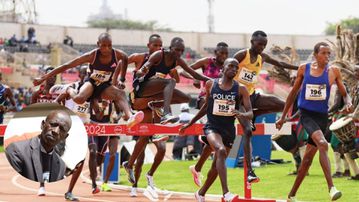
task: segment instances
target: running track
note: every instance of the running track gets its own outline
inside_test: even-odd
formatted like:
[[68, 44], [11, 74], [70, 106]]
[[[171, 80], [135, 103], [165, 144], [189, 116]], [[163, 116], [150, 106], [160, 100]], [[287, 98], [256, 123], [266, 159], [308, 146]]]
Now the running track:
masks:
[[[4, 153], [0, 153], [0, 202], [6, 201], [11, 202], [28, 202], [32, 201], [43, 202], [61, 202], [65, 201], [64, 196], [68, 186], [70, 178], [54, 183], [46, 184], [47, 195], [44, 197], [38, 197], [37, 194], [39, 183], [27, 180], [27, 179], [21, 176], [12, 169], [6, 158]], [[90, 184], [83, 182], [89, 179], [85, 176], [88, 176], [88, 168], [84, 166], [84, 174], [79, 179], [75, 187], [73, 192], [81, 201], [88, 202], [146, 202], [151, 201], [141, 193], [135, 198], [129, 196], [129, 191], [122, 189], [113, 189], [112, 192], [101, 192], [92, 196]], [[189, 196], [174, 194], [166, 200], [168, 201], [175, 202], [184, 202], [195, 201], [193, 194], [187, 195]], [[165, 201], [166, 199], [162, 196], [160, 196], [159, 201]]]

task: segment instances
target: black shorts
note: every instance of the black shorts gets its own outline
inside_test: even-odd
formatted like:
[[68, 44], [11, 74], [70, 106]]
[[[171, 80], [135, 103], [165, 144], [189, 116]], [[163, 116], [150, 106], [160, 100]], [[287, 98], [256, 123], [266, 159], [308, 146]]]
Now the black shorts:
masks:
[[86, 80], [87, 81], [91, 83], [94, 89], [93, 93], [92, 94], [88, 99], [87, 101], [91, 101], [91, 99], [98, 98], [96, 99], [101, 98], [101, 95], [104, 90], [112, 85], [110, 81], [105, 82], [100, 84], [101, 85], [96, 85], [96, 82], [92, 79], [91, 78]]
[[307, 110], [303, 109], [300, 109], [301, 114], [300, 118], [300, 122], [309, 135], [308, 139], [308, 143], [314, 146], [316, 146], [316, 145], [311, 137], [314, 132], [318, 130], [321, 130], [324, 136], [326, 133], [328, 122], [328, 114], [325, 114], [317, 112]]
[[252, 108], [252, 109], [257, 108], [256, 103], [257, 99], [260, 97], [260, 93], [259, 93], [255, 91], [250, 95], [250, 100]]
[[[234, 142], [236, 135], [235, 127], [234, 126], [230, 128], [226, 128], [225, 131], [222, 127], [222, 129], [214, 127], [208, 124], [207, 123], [203, 129], [206, 136], [210, 133], [215, 132], [213, 133], [217, 133], [222, 137], [222, 141], [225, 147], [232, 148], [232, 146]], [[207, 142], [208, 144], [208, 141]]]

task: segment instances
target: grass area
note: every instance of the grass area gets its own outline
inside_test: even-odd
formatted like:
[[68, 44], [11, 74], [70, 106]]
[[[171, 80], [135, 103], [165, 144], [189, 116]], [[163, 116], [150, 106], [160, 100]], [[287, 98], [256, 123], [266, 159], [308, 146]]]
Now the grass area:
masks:
[[4, 150], [3, 146], [0, 146], [0, 152], [4, 152]]
[[[260, 183], [252, 184], [252, 196], [256, 197], [282, 199], [286, 199], [288, 193], [295, 180], [295, 176], [286, 175], [294, 169], [294, 165], [290, 163], [276, 165], [267, 165], [256, 169], [256, 173], [261, 179]], [[161, 164], [155, 175], [155, 184], [160, 188], [174, 191], [195, 192], [198, 188], [194, 185], [191, 174], [188, 169], [190, 165], [195, 164], [195, 161], [172, 161]], [[330, 201], [325, 179], [319, 163], [318, 154], [317, 154], [309, 171], [310, 175], [305, 178], [297, 194], [297, 198], [301, 201]], [[358, 195], [359, 182], [345, 179], [346, 178], [334, 178], [334, 183], [337, 188], [342, 191], [343, 195], [340, 201], [359, 201], [359, 193]], [[243, 187], [243, 168], [235, 168], [233, 169], [228, 169], [228, 181], [231, 192], [244, 196]], [[274, 151], [272, 154], [272, 159], [278, 159], [291, 160], [291, 155], [283, 151]], [[218, 177], [208, 193], [215, 194], [221, 194], [221, 188]], [[146, 187], [146, 182], [144, 176], [145, 172], [149, 170], [150, 165], [144, 165], [143, 172], [139, 184], [140, 187]], [[121, 169], [121, 180], [123, 184], [130, 185], [127, 181], [127, 177], [124, 172], [124, 169]], [[205, 176], [212, 161], [207, 161], [202, 172]], [[329, 156], [333, 156], [331, 151]]]

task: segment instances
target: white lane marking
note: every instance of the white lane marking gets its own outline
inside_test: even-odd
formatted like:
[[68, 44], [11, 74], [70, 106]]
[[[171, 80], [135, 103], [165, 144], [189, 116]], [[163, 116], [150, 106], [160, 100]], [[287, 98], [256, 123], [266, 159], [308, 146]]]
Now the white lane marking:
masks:
[[[13, 177], [12, 178], [12, 184], [13, 184], [21, 189], [22, 189], [33, 192], [37, 193], [38, 190], [36, 189], [30, 188], [20, 184], [20, 183], [17, 182], [17, 181], [20, 176], [19, 174], [18, 174]], [[100, 199], [96, 199], [84, 197], [77, 197], [81, 200], [97, 201], [100, 202], [114, 202], [116, 201], [104, 200]], [[60, 193], [50, 192], [46, 191], [46, 194], [51, 195], [58, 196], [62, 196], [63, 198], [64, 194]]]

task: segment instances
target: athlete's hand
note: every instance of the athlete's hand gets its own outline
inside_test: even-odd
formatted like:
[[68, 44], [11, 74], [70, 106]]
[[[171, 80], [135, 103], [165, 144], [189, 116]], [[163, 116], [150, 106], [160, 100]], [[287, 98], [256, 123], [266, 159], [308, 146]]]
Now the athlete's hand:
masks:
[[179, 135], [182, 136], [183, 136], [186, 129], [190, 126], [189, 123], [185, 123], [187, 124], [182, 125], [179, 130]]
[[42, 78], [35, 78], [33, 81], [34, 86], [38, 86], [39, 85], [45, 81], [45, 79], [41, 77]]
[[199, 80], [194, 80], [193, 82], [193, 86], [199, 89], [200, 89], [201, 85]]
[[243, 113], [238, 110], [232, 110], [232, 112], [236, 117], [236, 118], [240, 119], [241, 118], [247, 118], [243, 115], [245, 114]]
[[275, 124], [277, 129], [280, 130], [285, 122], [286, 122], [286, 119], [284, 118], [280, 118]]

